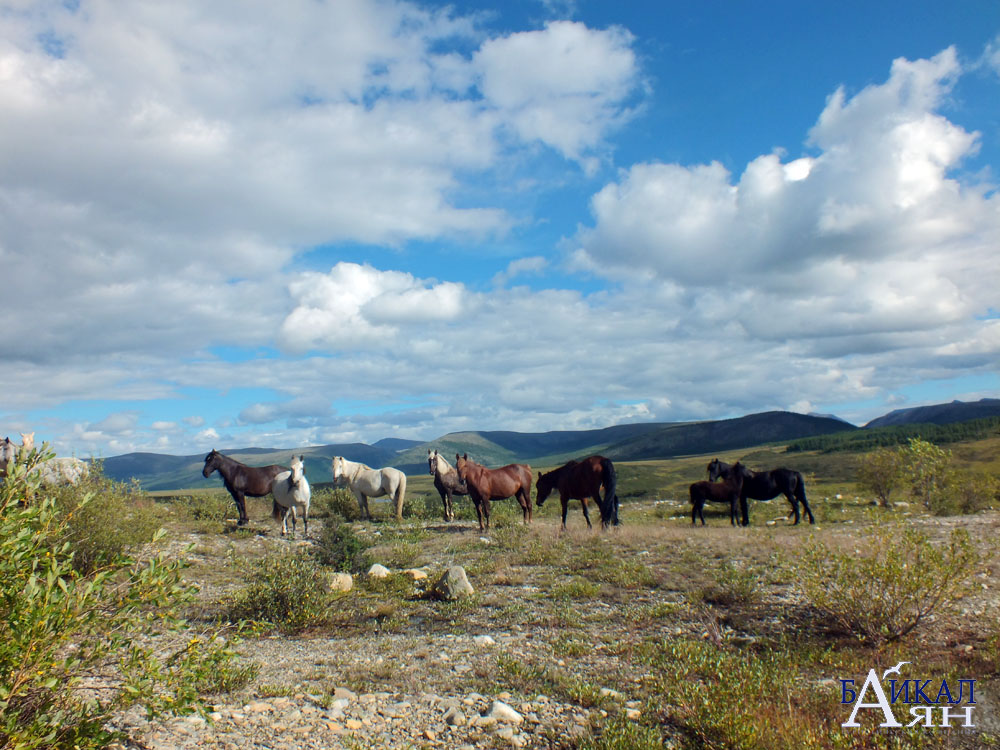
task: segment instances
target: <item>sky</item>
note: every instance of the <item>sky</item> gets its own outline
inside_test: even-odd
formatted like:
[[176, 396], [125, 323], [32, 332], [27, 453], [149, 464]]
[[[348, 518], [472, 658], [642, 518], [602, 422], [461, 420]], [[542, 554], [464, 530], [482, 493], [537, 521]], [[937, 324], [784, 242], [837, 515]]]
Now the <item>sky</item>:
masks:
[[216, 1], [0, 0], [0, 436], [32, 431], [63, 455], [110, 457], [137, 450], [182, 455], [241, 446], [285, 448], [403, 438], [425, 441], [460, 430], [571, 431], [631, 422], [721, 419], [775, 409], [835, 415], [859, 425], [898, 407], [1000, 396], [1000, 4], [990, 0], [638, 3], [537, 0], [437, 3], [360, 0]]

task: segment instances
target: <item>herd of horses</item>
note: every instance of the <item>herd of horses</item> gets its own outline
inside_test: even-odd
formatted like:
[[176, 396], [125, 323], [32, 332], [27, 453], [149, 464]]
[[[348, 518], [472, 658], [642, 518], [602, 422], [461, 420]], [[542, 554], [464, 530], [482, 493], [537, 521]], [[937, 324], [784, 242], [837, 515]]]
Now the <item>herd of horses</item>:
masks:
[[[731, 465], [714, 458], [707, 468], [709, 479], [690, 484], [689, 495], [692, 508], [692, 525], [699, 519], [705, 525], [703, 509], [707, 501], [729, 504], [731, 525], [749, 526], [749, 499], [769, 500], [783, 494], [791, 505], [795, 525], [800, 521], [800, 504], [811, 524], [816, 522], [807, 501], [802, 473], [784, 467], [756, 473], [738, 462]], [[525, 524], [532, 520], [531, 489], [533, 474], [530, 465], [514, 463], [493, 470], [468, 458], [456, 454], [454, 466], [436, 450], [428, 450], [428, 470], [441, 497], [445, 521], [454, 521], [454, 496], [469, 496], [476, 510], [480, 532], [489, 531], [492, 501], [514, 497], [520, 506]], [[303, 472], [303, 456], [293, 458], [291, 468], [278, 465], [251, 467], [213, 450], [205, 458], [203, 477], [218, 471], [237, 508], [241, 527], [248, 522], [245, 498], [273, 495], [273, 518], [282, 520], [282, 535], [287, 532], [287, 519], [291, 515], [293, 536], [297, 517], [301, 513], [307, 536], [310, 489]], [[562, 529], [566, 528], [569, 500], [579, 499], [588, 528], [592, 528], [588, 506], [590, 499], [599, 508], [602, 529], [620, 523], [616, 470], [611, 459], [596, 455], [579, 460], [572, 460], [561, 467], [538, 475], [536, 486], [536, 505], [541, 508], [553, 490], [558, 490], [562, 509]], [[357, 500], [363, 519], [371, 520], [368, 498], [387, 496], [394, 502], [397, 519], [401, 520], [407, 479], [402, 471], [388, 466], [379, 470], [337, 455], [331, 459], [331, 471], [335, 485], [349, 488]]]
[[[731, 525], [749, 526], [749, 499], [769, 500], [783, 494], [790, 504], [795, 525], [801, 521], [800, 505], [811, 524], [815, 522], [801, 473], [783, 467], [757, 473], [738, 463], [731, 465], [714, 458], [707, 466], [708, 479], [689, 485], [692, 524], [705, 522], [703, 511], [706, 501], [729, 504]], [[492, 502], [513, 497], [520, 504], [525, 524], [532, 520], [531, 494], [533, 475], [530, 465], [517, 463], [493, 469], [471, 460], [467, 454], [455, 456], [454, 466], [436, 450], [428, 450], [428, 471], [442, 500], [444, 520], [454, 521], [454, 496], [469, 496], [476, 510], [480, 531], [489, 530]], [[300, 515], [307, 535], [311, 490], [304, 474], [304, 456], [293, 457], [290, 467], [279, 465], [251, 467], [213, 450], [205, 457], [202, 475], [207, 478], [217, 471], [236, 506], [240, 527], [248, 523], [245, 498], [273, 495], [272, 516], [282, 521], [282, 535], [287, 533], [290, 518], [293, 536]], [[616, 471], [612, 460], [596, 454], [538, 475], [536, 486], [536, 504], [540, 508], [555, 489], [559, 491], [562, 513], [562, 529], [566, 528], [569, 500], [579, 500], [588, 528], [592, 528], [588, 503], [591, 499], [598, 509], [602, 528], [620, 524]], [[406, 488], [406, 474], [392, 467], [378, 469], [337, 456], [330, 461], [334, 485], [347, 487], [357, 499], [363, 520], [372, 519], [367, 499], [387, 496], [394, 502], [396, 518], [401, 520]], [[43, 485], [75, 484], [88, 475], [87, 463], [75, 458], [52, 458], [35, 465]], [[0, 479], [6, 476], [9, 464], [34, 454], [34, 433], [21, 433], [22, 442], [19, 447], [7, 437], [0, 444]]]

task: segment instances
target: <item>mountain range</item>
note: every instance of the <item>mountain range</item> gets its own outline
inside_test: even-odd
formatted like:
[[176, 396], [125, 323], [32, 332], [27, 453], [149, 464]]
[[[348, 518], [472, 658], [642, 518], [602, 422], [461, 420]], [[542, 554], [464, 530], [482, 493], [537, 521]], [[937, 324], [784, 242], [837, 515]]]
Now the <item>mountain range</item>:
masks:
[[[336, 444], [290, 449], [248, 448], [223, 450], [225, 454], [250, 465], [286, 464], [294, 454], [304, 456], [306, 476], [315, 477], [314, 484], [330, 478], [330, 459], [337, 455], [375, 467], [393, 465], [411, 475], [427, 471], [427, 450], [437, 449], [450, 459], [463, 452], [489, 467], [521, 461], [538, 466], [554, 466], [576, 457], [597, 453], [619, 460], [651, 460], [739, 449], [821, 435], [891, 425], [919, 423], [945, 424], [990, 416], [1000, 416], [1000, 399], [983, 399], [977, 402], [960, 402], [895, 410], [859, 428], [831, 415], [806, 415], [782, 411], [765, 412], [732, 419], [675, 423], [645, 423], [618, 425], [601, 429], [531, 433], [507, 431], [454, 432], [426, 442], [389, 437], [371, 445], [362, 443]], [[219, 485], [218, 474], [207, 480], [201, 474], [205, 454], [178, 456], [149, 453], [134, 453], [103, 459], [104, 475], [121, 481], [136, 480], [147, 490], [171, 490]]]

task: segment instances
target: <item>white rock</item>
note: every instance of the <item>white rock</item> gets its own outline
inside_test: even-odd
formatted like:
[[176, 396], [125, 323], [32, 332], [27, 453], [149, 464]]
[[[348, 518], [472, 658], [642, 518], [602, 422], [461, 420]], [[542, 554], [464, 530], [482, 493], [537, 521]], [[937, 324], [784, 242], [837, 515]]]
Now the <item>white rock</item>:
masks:
[[494, 700], [487, 716], [495, 718], [500, 722], [519, 725], [524, 721], [524, 717], [511, 706], [499, 700]]
[[377, 563], [371, 566], [367, 572], [367, 576], [374, 578], [385, 578], [389, 576], [390, 572], [386, 567]]
[[353, 578], [350, 573], [340, 572], [331, 574], [329, 588], [335, 592], [347, 592], [352, 590], [353, 586]]

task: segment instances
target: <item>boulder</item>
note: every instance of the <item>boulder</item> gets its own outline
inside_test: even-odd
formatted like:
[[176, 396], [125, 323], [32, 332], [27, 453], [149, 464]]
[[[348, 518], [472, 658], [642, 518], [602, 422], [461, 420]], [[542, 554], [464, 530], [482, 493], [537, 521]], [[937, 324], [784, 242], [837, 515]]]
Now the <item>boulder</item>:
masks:
[[390, 575], [390, 571], [383, 565], [376, 563], [371, 566], [367, 572], [367, 575], [372, 578], [385, 578]]
[[433, 595], [443, 600], [452, 600], [473, 594], [474, 590], [463, 567], [455, 565], [449, 568], [442, 576], [433, 587]]

